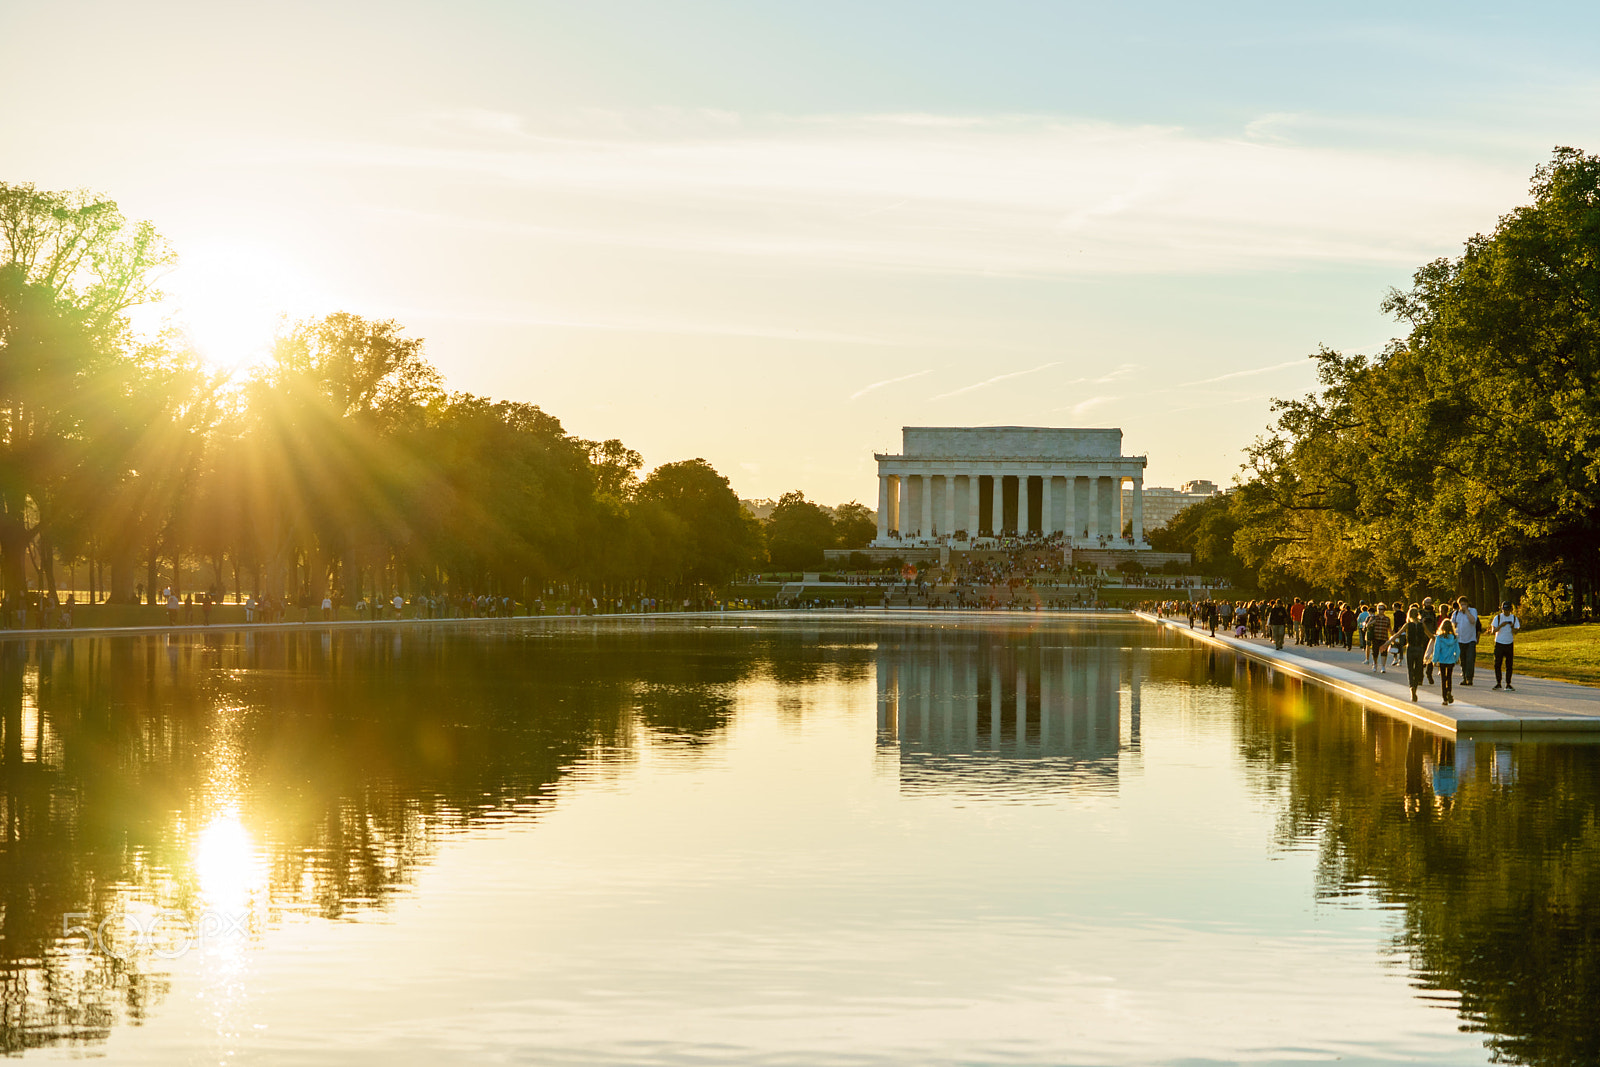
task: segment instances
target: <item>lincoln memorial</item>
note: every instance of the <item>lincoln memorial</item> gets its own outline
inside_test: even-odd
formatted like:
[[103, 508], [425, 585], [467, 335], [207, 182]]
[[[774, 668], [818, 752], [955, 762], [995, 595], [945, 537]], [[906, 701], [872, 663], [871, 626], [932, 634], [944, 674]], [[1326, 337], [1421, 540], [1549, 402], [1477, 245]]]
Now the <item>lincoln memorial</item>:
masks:
[[[1087, 548], [1147, 548], [1143, 533], [1143, 475], [1147, 457], [1121, 455], [1121, 429], [998, 426], [992, 427], [904, 427], [902, 453], [876, 455], [879, 481], [877, 547], [971, 544], [976, 538], [1031, 536], [1059, 539], [1065, 546]], [[1131, 514], [1122, 515], [1122, 482], [1132, 481]], [[1131, 522], [1131, 539], [1121, 532]]]

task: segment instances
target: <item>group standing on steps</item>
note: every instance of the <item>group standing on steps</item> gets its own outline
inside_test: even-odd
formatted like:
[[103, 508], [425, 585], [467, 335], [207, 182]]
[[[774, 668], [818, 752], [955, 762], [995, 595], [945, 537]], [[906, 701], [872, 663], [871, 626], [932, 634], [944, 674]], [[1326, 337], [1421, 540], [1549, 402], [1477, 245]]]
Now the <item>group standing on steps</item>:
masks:
[[1515, 637], [1522, 624], [1510, 601], [1504, 601], [1487, 626], [1463, 595], [1438, 607], [1430, 596], [1412, 604], [1308, 602], [1296, 597], [1286, 603], [1284, 598], [1233, 603], [1213, 601], [1168, 601], [1148, 607], [1164, 617], [1186, 616], [1192, 630], [1198, 620], [1215, 637], [1219, 624], [1236, 638], [1268, 636], [1280, 652], [1289, 637], [1299, 646], [1340, 646], [1353, 652], [1359, 643], [1365, 663], [1378, 673], [1387, 673], [1388, 667], [1404, 665], [1412, 701], [1416, 703], [1420, 686], [1439, 684], [1443, 704], [1455, 703], [1456, 667], [1460, 667], [1459, 685], [1473, 687], [1479, 636], [1493, 632], [1495, 689], [1516, 692], [1513, 683]]

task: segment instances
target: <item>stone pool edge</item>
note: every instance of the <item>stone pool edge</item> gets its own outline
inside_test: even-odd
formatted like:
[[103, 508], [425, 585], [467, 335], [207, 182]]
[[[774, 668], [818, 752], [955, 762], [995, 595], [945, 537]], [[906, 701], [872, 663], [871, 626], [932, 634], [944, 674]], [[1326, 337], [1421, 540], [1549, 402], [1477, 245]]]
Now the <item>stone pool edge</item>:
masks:
[[1185, 635], [1201, 644], [1225, 649], [1341, 693], [1389, 715], [1416, 722], [1451, 734], [1542, 735], [1561, 733], [1583, 734], [1600, 741], [1600, 717], [1588, 716], [1569, 717], [1532, 714], [1512, 715], [1459, 700], [1448, 707], [1406, 702], [1365, 686], [1359, 673], [1303, 657], [1195, 629], [1177, 621], [1140, 611], [1133, 614], [1146, 621]]

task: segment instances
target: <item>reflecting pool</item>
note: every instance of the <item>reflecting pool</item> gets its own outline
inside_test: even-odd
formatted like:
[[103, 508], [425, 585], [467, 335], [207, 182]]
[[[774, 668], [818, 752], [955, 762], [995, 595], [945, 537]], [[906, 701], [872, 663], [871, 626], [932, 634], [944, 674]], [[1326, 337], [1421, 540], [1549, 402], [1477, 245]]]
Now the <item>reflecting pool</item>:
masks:
[[1471, 1063], [1600, 1063], [1600, 745], [1456, 743], [1127, 617], [875, 617], [871, 615], [537, 622], [0, 645], [0, 1047], [29, 1059], [84, 1058], [146, 1063], [934, 1064]]

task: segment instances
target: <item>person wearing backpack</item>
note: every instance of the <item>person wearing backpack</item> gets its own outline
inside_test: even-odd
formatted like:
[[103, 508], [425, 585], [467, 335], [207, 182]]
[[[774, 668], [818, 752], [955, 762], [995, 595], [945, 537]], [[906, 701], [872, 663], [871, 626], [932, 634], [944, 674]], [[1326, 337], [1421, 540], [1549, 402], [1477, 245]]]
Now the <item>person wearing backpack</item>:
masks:
[[1276, 650], [1282, 651], [1289, 620], [1289, 611], [1284, 605], [1281, 598], [1276, 598], [1267, 612], [1267, 622]]
[[1505, 600], [1501, 605], [1501, 611], [1495, 615], [1489, 627], [1495, 632], [1494, 666], [1496, 682], [1494, 689], [1501, 690], [1502, 664], [1504, 665], [1504, 690], [1511, 692], [1515, 692], [1512, 682], [1515, 631], [1520, 629], [1520, 620], [1513, 612], [1511, 603]]
[[1424, 657], [1430, 634], [1423, 622], [1423, 615], [1418, 606], [1412, 604], [1407, 613], [1405, 626], [1396, 634], [1394, 641], [1403, 649], [1412, 701], [1417, 702], [1417, 691], [1424, 678]]

